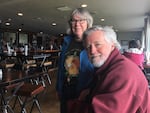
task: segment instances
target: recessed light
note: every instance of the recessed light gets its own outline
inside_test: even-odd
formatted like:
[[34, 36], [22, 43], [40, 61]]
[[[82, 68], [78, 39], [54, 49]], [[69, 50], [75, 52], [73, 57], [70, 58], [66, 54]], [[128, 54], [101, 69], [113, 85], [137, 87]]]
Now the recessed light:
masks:
[[20, 12], [16, 15], [20, 16], [23, 16], [23, 13]]
[[42, 20], [41, 17], [37, 17], [38, 20]]
[[22, 29], [20, 28], [17, 30], [22, 31]]
[[8, 17], [8, 21], [11, 21], [13, 19], [9, 18]]
[[8, 22], [6, 22], [5, 25], [9, 26], [11, 24]]
[[81, 7], [87, 7], [87, 4], [82, 4]]
[[65, 34], [61, 33], [60, 36], [63, 36]]
[[101, 18], [101, 21], [104, 22], [106, 20], [103, 18]]
[[56, 23], [52, 23], [52, 26], [56, 26]]
[[40, 30], [40, 34], [43, 34], [42, 30], [41, 32]]

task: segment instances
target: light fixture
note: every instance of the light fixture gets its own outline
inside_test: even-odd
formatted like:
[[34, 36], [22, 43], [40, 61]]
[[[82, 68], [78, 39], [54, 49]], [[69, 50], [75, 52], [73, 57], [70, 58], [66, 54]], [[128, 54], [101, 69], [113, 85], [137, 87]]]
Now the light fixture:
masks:
[[103, 18], [99, 19], [103, 22], [106, 20]]
[[9, 18], [8, 17], [8, 21], [11, 21], [13, 19]]
[[37, 17], [38, 20], [42, 20], [41, 17]]
[[5, 23], [6, 26], [10, 26], [10, 23], [8, 22]]
[[21, 27], [20, 29], [19, 27], [18, 31], [22, 31]]
[[42, 30], [41, 32], [40, 30], [40, 34], [43, 34]]
[[23, 13], [20, 12], [16, 14], [19, 16], [23, 16]]
[[52, 26], [56, 26], [56, 23], [52, 23]]
[[81, 7], [87, 7], [87, 4], [82, 4]]
[[64, 36], [63, 32], [62, 34], [61, 32], [60, 36]]

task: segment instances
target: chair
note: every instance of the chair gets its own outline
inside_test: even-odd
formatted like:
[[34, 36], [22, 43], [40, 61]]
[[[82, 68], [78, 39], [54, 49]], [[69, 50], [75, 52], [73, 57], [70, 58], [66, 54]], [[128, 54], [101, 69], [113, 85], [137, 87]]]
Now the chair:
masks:
[[[0, 89], [0, 97], [1, 95], [0, 99], [1, 97], [0, 101], [1, 105], [0, 103], [0, 108], [1, 112], [6, 113], [14, 113], [14, 112], [10, 104], [10, 103], [16, 95], [15, 94], [18, 89], [22, 86], [22, 83], [15, 83], [17, 84], [10, 85]], [[13, 88], [13, 93], [9, 94], [6, 93], [9, 93], [9, 90], [10, 92]]]
[[18, 100], [21, 107], [21, 113], [25, 113], [27, 112], [25, 108], [27, 107], [25, 106], [31, 102], [32, 103], [30, 111], [30, 113], [32, 113], [32, 111], [34, 107], [35, 104], [39, 112], [40, 113], [42, 113], [39, 103], [38, 99], [38, 95], [42, 92], [44, 91], [44, 87], [41, 85], [34, 85], [30, 83], [24, 83], [15, 94], [17, 96], [13, 107], [14, 109], [17, 102], [17, 100]]
[[5, 68], [13, 68], [15, 64], [13, 63], [7, 63], [5, 66]]
[[46, 77], [48, 81], [49, 85], [51, 85], [51, 80], [50, 76], [48, 72], [49, 67], [52, 66], [52, 62], [51, 61], [47, 61], [45, 62], [44, 62], [42, 66], [42, 70], [44, 73], [44, 77]]
[[57, 66], [58, 58], [60, 57], [57, 56], [56, 56], [52, 57], [51, 61], [52, 59], [52, 64], [51, 68], [48, 69], [49, 76], [55, 76], [57, 74], [58, 68], [58, 64]]
[[43, 72], [47, 73], [45, 74], [47, 78], [50, 85], [51, 85], [51, 78], [49, 77], [56, 75], [58, 68], [57, 64], [59, 56], [52, 56], [49, 60], [51, 61], [47, 61], [43, 63]]
[[48, 54], [46, 55], [45, 55], [41, 58], [38, 59], [38, 64], [41, 69], [42, 69], [43, 74], [44, 75], [40, 77], [42, 83], [45, 88], [46, 86], [46, 82], [47, 80], [50, 86], [51, 84], [51, 79], [49, 75], [48, 70], [52, 65], [52, 61], [49, 59], [50, 55]]
[[37, 67], [36, 60], [26, 60], [26, 61], [23, 66], [24, 69], [35, 68]]
[[15, 62], [11, 59], [7, 59], [2, 61], [1, 62], [0, 64], [2, 68], [7, 69], [13, 68], [15, 66]]

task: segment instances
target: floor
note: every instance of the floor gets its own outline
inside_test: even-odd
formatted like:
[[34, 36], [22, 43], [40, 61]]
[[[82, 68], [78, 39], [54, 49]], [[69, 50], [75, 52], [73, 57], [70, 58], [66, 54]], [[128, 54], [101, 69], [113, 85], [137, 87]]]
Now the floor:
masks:
[[[59, 103], [58, 99], [56, 95], [55, 87], [56, 79], [56, 75], [52, 75], [54, 76], [51, 76], [52, 83], [51, 85], [47, 84], [47, 87], [46, 87], [44, 92], [43, 92], [39, 95], [38, 96], [41, 109], [42, 113], [59, 113]], [[20, 107], [18, 103], [14, 110], [14, 113], [20, 113], [19, 110], [20, 112]], [[32, 113], [39, 113], [36, 107], [34, 108]], [[31, 104], [28, 104], [26, 110], [27, 108], [27, 113], [28, 113], [29, 110], [31, 106]]]

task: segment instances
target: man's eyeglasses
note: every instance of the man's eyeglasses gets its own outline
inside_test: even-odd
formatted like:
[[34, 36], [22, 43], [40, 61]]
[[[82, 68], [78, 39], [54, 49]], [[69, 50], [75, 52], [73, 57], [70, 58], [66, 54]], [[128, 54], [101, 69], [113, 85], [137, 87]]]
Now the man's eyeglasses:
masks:
[[75, 20], [73, 19], [69, 21], [71, 22], [69, 23], [73, 24], [77, 23], [77, 22], [81, 24], [82, 24], [87, 20], [85, 19]]

